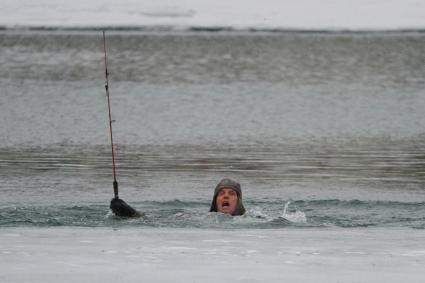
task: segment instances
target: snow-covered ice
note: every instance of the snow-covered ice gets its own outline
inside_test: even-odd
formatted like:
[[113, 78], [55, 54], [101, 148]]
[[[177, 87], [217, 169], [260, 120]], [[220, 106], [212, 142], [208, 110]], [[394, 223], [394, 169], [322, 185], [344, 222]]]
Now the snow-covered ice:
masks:
[[56, 27], [121, 26], [141, 26], [145, 27], [158, 26], [167, 26], [179, 29], [184, 29], [190, 27], [229, 27], [237, 29], [259, 28], [298, 29], [321, 30], [325, 29], [374, 30], [403, 29], [425, 29], [425, 1], [411, 0], [335, 0], [301, 0], [297, 1], [285, 0], [266, 0], [262, 1], [250, 0], [217, 1], [207, 0], [180, 0], [176, 1], [158, 0], [154, 1], [142, 0], [94, 0], [90, 1], [82, 0], [40, 0], [36, 1], [28, 0], [0, 0], [0, 26], [11, 28], [18, 26]]
[[423, 267], [425, 263], [425, 250], [423, 244], [425, 231], [408, 229], [392, 228], [342, 229], [338, 228], [320, 229], [313, 228], [305, 229], [256, 230], [252, 229], [227, 230], [185, 229], [158, 229], [66, 228], [5, 228], [0, 231], [0, 282], [187, 282], [216, 282], [217, 280], [235, 282], [388, 282], [423, 282]]

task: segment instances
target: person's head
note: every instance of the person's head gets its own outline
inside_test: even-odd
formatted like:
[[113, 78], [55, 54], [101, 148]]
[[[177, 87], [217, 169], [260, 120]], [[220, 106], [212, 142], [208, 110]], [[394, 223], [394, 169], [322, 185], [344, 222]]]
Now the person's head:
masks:
[[242, 193], [240, 184], [230, 179], [222, 179], [218, 184], [215, 189], [213, 199], [210, 210], [210, 212], [219, 212], [228, 214], [233, 215], [242, 215], [246, 212], [242, 202]]

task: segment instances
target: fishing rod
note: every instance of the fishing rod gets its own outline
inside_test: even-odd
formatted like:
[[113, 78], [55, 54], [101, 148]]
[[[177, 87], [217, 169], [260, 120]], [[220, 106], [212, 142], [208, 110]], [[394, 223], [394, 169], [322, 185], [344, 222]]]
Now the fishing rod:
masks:
[[108, 76], [109, 76], [107, 64], [106, 39], [105, 32], [103, 30], [103, 39], [104, 55], [105, 77], [105, 88], [107, 99], [108, 110], [109, 126], [109, 133], [111, 149], [112, 161], [113, 181], [113, 185], [114, 197], [111, 201], [110, 208], [116, 216], [131, 217], [137, 217], [141, 214], [126, 203], [126, 202], [119, 198], [118, 189], [118, 185], [116, 173], [115, 154], [115, 149], [113, 139], [112, 123], [111, 112], [111, 107], [109, 89], [109, 83]]

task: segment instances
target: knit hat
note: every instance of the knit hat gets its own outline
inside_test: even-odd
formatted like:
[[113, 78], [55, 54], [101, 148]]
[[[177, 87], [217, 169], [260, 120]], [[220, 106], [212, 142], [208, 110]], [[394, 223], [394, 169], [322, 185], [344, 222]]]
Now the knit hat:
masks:
[[210, 210], [210, 212], [217, 212], [216, 201], [217, 196], [220, 190], [225, 188], [229, 188], [233, 190], [237, 193], [238, 199], [238, 201], [235, 213], [232, 215], [242, 215], [245, 213], [245, 209], [242, 202], [242, 193], [240, 184], [230, 179], [226, 178], [220, 181], [217, 185], [214, 191], [214, 194]]

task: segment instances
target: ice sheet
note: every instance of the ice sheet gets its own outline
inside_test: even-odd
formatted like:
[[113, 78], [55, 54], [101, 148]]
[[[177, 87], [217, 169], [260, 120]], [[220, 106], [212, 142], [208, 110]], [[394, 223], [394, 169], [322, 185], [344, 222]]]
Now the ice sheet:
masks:
[[197, 282], [214, 282], [218, 281], [248, 282], [423, 282], [423, 268], [425, 261], [425, 251], [423, 243], [425, 230], [399, 229], [305, 229], [253, 230], [157, 229], [68, 228], [7, 228], [0, 231], [0, 282], [7, 282]]
[[421, 29], [425, 27], [425, 2], [414, 0], [341, 0], [337, 1], [329, 0], [320, 1], [314, 0], [302, 0], [298, 1], [284, 0], [267, 0], [263, 1], [247, 0], [219, 1], [205, 0], [195, 0], [175, 1], [159, 0], [155, 1], [143, 0], [136, 1], [132, 0], [94, 0], [90, 1], [80, 0], [40, 0], [35, 2], [30, 0], [0, 0], [0, 26], [13, 27], [17, 25], [24, 26], [53, 26], [58, 27], [85, 26], [169, 26], [181, 28], [194, 27], [222, 27], [243, 28], [331, 29], [351, 29], [355, 30], [370, 29]]

